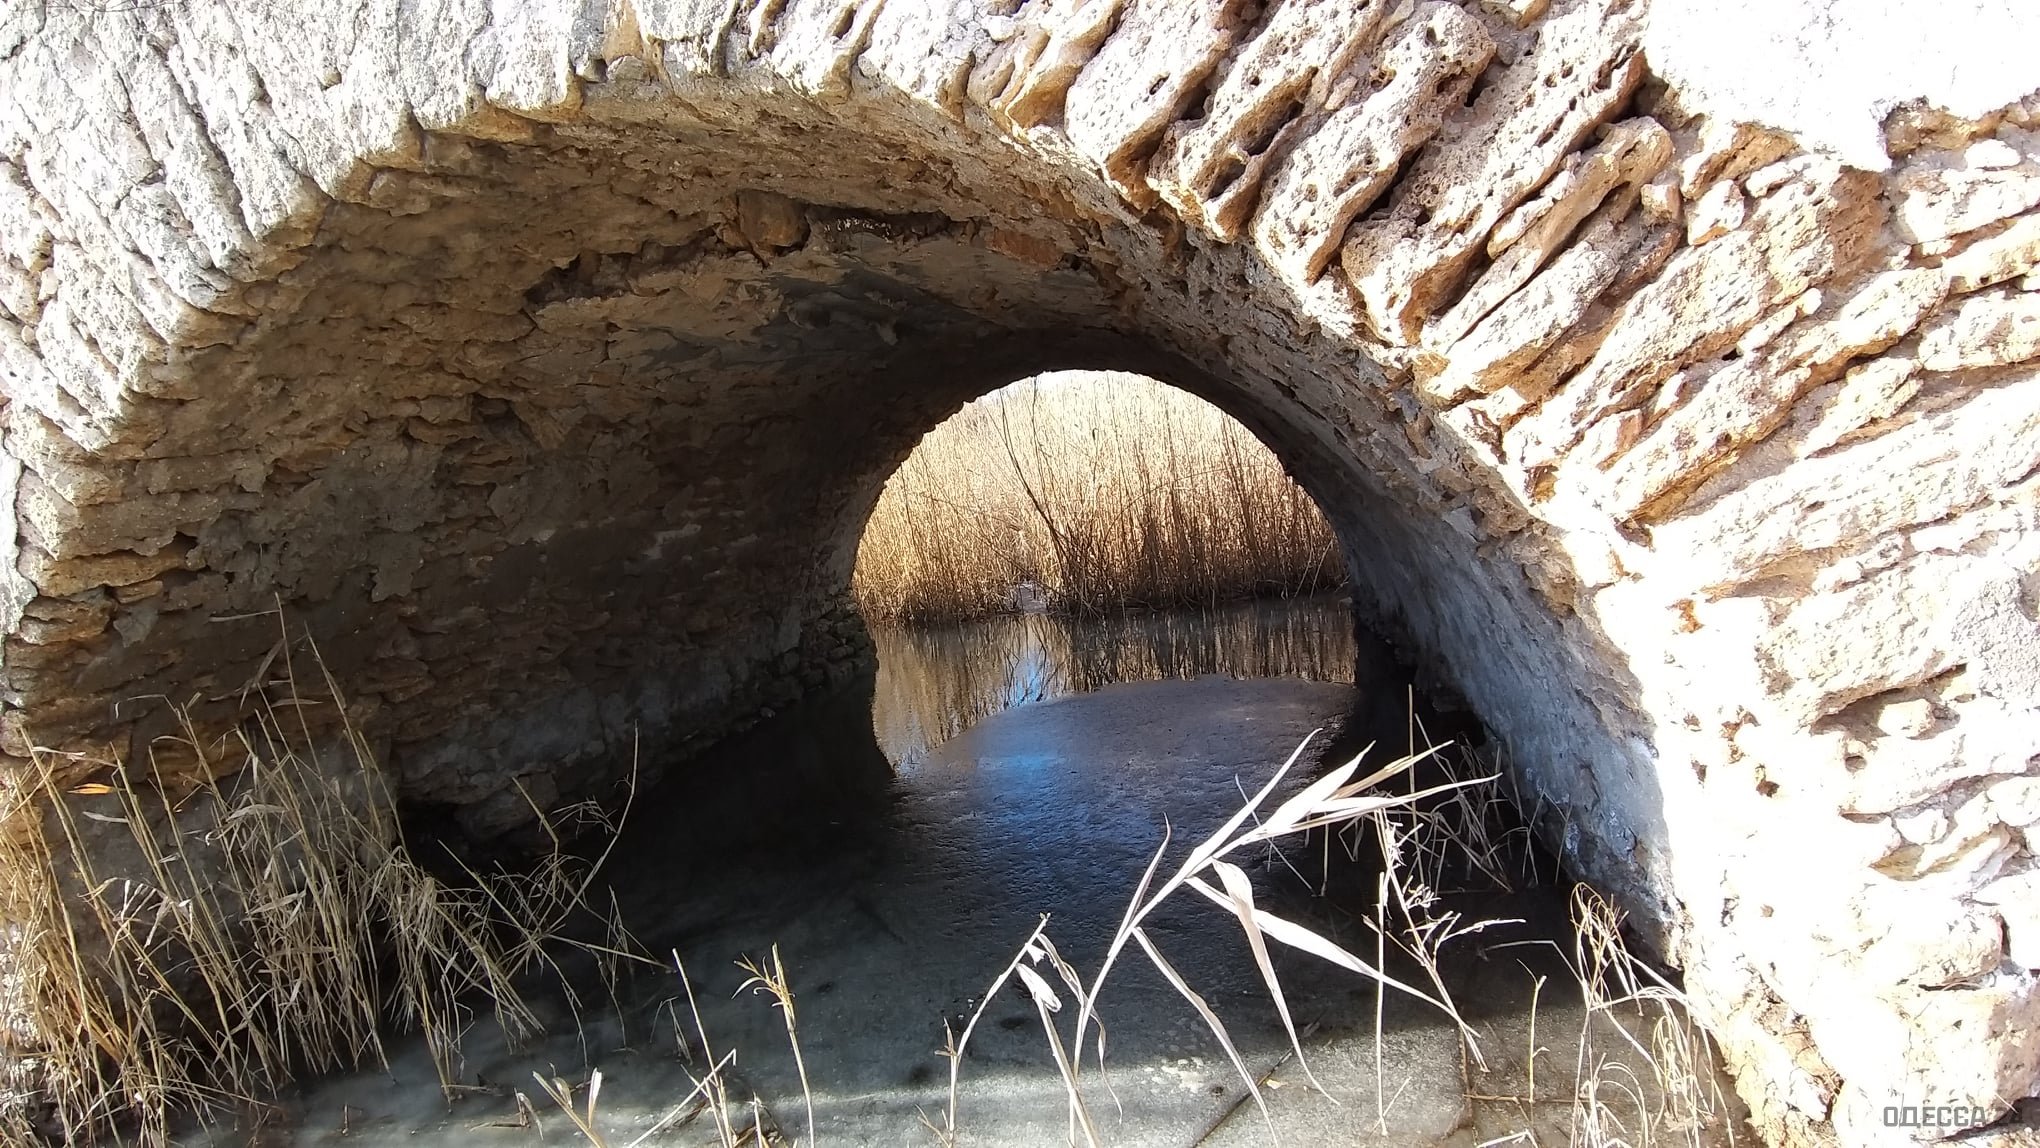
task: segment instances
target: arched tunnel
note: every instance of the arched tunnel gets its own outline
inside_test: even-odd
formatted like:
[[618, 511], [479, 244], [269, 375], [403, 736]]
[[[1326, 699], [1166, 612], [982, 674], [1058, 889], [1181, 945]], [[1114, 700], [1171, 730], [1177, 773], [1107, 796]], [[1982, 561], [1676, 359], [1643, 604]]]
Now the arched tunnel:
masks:
[[[2040, 168], [2029, 82], [1971, 113], [1904, 112], [1879, 128], [1881, 171], [1680, 96], [1634, 3], [1208, 3], [732, 4], [726, 13], [639, 3], [253, 12], [214, 2], [91, 13], [33, 5], [0, 20], [0, 77], [22, 105], [0, 114], [0, 367], [6, 378], [6, 749], [177, 763], [178, 705], [218, 737], [276, 663], [280, 615], [311, 638], [409, 803], [440, 808], [484, 838], [619, 782], [634, 756], [669, 761], [850, 672], [867, 648], [848, 590], [858, 536], [885, 480], [925, 432], [978, 395], [1049, 368], [1133, 369], [1188, 389], [1246, 423], [1323, 507], [1343, 546], [1360, 614], [1491, 729], [1573, 873], [1608, 890], [1688, 981], [1766, 1135], [1797, 1143], [1866, 1136], [1891, 1095], [2005, 1105], [2040, 1088], [2040, 995], [2031, 836], [2034, 532], [2033, 240]], [[1905, 834], [1929, 810], [1958, 828], [1923, 842]]]

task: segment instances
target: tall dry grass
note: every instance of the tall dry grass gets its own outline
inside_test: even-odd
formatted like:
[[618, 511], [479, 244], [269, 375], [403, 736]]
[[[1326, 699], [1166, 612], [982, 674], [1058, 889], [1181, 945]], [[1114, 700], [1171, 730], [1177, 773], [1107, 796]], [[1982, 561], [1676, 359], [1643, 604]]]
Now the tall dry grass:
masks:
[[1008, 611], [1041, 594], [1050, 608], [1091, 613], [1115, 607], [1208, 604], [1260, 595], [1304, 593], [1336, 586], [1344, 577], [1337, 543], [1314, 502], [1289, 479], [1268, 449], [1226, 414], [1186, 393], [1138, 375], [1072, 372], [1027, 380], [971, 404], [928, 435], [888, 484], [864, 534], [856, 566], [855, 593], [868, 618], [953, 619]]
[[183, 747], [199, 757], [173, 780], [150, 763], [106, 762], [96, 780], [79, 782], [74, 763], [37, 751], [34, 774], [7, 791], [0, 826], [0, 986], [5, 995], [9, 1075], [0, 1094], [0, 1145], [113, 1142], [164, 1145], [181, 1120], [257, 1111], [294, 1078], [385, 1061], [385, 1041], [391, 1029], [421, 1031], [445, 1089], [458, 1088], [462, 1035], [486, 1012], [513, 1042], [542, 1027], [520, 991], [527, 973], [564, 975], [553, 954], [560, 940], [608, 961], [631, 954], [619, 923], [591, 909], [589, 891], [599, 864], [558, 847], [531, 871], [435, 875], [406, 850], [390, 792], [363, 740], [342, 720], [338, 738], [315, 738], [302, 716], [313, 707], [344, 714], [337, 690], [299, 692], [286, 655], [279, 679], [233, 745], [209, 744], [187, 727]]

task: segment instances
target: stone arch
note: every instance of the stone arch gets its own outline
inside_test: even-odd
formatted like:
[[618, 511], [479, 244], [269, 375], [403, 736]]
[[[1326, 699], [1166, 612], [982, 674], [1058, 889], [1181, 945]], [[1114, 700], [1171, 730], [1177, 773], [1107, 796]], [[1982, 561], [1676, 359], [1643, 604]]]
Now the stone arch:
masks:
[[[514, 821], [513, 775], [561, 794], [613, 775], [621, 730], [705, 739], [857, 657], [841, 538], [876, 482], [940, 416], [996, 383], [1055, 366], [1126, 367], [1178, 382], [1242, 416], [1296, 468], [1342, 534], [1368, 611], [1498, 731], [1576, 871], [1610, 888], [1679, 964], [1769, 1135], [1869, 1139], [1887, 1102], [2002, 1105], [2040, 1087], [2033, 706], [2035, 455], [2040, 419], [2033, 275], [2040, 163], [2029, 77], [1900, 112], [1850, 165], [1701, 100], [1711, 75], [1650, 36], [1673, 17], [1624, 0], [1450, 3], [982, 3], [598, 4], [253, 7], [203, 1], [101, 13], [19, 4], [0, 19], [0, 147], [0, 370], [5, 374], [5, 752], [145, 753], [168, 726], [139, 696], [197, 699], [201, 723], [231, 723], [237, 690], [264, 671], [279, 601], [317, 638], [414, 799], [457, 806], [477, 832]], [[1866, 95], [1873, 124], [1913, 91]]]

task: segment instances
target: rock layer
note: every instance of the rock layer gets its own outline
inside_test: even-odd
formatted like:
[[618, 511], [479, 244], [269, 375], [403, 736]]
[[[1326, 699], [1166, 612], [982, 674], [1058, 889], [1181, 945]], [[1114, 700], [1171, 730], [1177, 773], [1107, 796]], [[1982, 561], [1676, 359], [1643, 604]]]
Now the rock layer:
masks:
[[1345, 544], [1362, 608], [1498, 732], [1549, 836], [1680, 964], [1766, 1135], [1783, 1144], [1892, 1141], [1885, 1105], [1972, 1104], [1995, 1114], [2040, 1091], [2040, 922], [2035, 922], [2040, 516], [2040, 100], [1958, 117], [1912, 104], [1885, 121], [1883, 171], [1851, 167], [1657, 78], [1640, 1], [1048, 0], [535, 3], [59, 6], [32, 0], [0, 10], [0, 434], [4, 751], [179, 759], [174, 702], [211, 738], [279, 665], [278, 610], [311, 637], [413, 803], [445, 806], [473, 834], [511, 832], [541, 805], [609, 791], [632, 758], [669, 756], [830, 679], [864, 655], [846, 584], [862, 518], [917, 437], [973, 396], [1048, 367], [1139, 369], [1208, 397], [1261, 433], [1324, 507]]

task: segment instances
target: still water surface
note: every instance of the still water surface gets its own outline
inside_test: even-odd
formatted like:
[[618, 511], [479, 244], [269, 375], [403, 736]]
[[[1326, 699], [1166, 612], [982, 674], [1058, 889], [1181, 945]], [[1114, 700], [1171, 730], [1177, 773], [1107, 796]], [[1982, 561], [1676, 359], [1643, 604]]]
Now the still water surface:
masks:
[[[807, 1139], [801, 1079], [778, 1012], [744, 986], [737, 960], [781, 953], [789, 972], [820, 1145], [929, 1145], [948, 1096], [943, 1023], [959, 1026], [1044, 913], [1061, 952], [1089, 973], [1149, 859], [1168, 834], [1177, 854], [1212, 831], [1315, 729], [1343, 746], [1373, 735], [1356, 715], [1382, 709], [1355, 689], [1356, 645], [1343, 601], [1322, 599], [1189, 614], [1152, 614], [1083, 622], [1034, 615], [952, 627], [879, 630], [876, 691], [813, 699], [729, 741], [640, 797], [608, 870], [618, 909], [646, 950], [685, 962], [715, 1054], [737, 1050], [729, 1079], [789, 1135]], [[1138, 957], [1122, 963], [1101, 1003], [1109, 1054], [1090, 1091], [1103, 1143], [1166, 1146], [1266, 1144], [1478, 1145], [1533, 1130], [1539, 1143], [1565, 1143], [1580, 1007], [1556, 947], [1569, 949], [1562, 897], [1547, 887], [1455, 898], [1467, 918], [1507, 920], [1449, 949], [1441, 972], [1481, 1041], [1487, 1067], [1474, 1064], [1441, 1014], [1329, 964], [1278, 949], [1275, 956], [1323, 1094], [1307, 1089], [1236, 922], [1212, 904], [1188, 896], [1149, 919], [1151, 939], [1224, 1022], [1269, 1099], [1269, 1123], [1259, 1116], [1222, 1050], [1187, 1002]], [[673, 1111], [705, 1064], [677, 976], [648, 968], [616, 991], [542, 1001], [558, 1035], [532, 1048], [508, 1049], [485, 1021], [470, 1034], [463, 1095], [444, 1101], [421, 1045], [407, 1043], [387, 1070], [317, 1081], [293, 1099], [272, 1143], [375, 1145], [538, 1144], [535, 1130], [517, 1127], [519, 1090], [547, 1111], [546, 1140], [567, 1143], [573, 1135], [531, 1082], [534, 1070], [579, 1081], [604, 1073], [597, 1119], [612, 1144], [630, 1144]], [[990, 1003], [960, 1072], [960, 1144], [996, 1146], [1068, 1143], [1068, 1110], [1038, 1015], [1025, 995], [1011, 989]], [[1367, 898], [1313, 895], [1333, 852], [1240, 856], [1270, 906], [1360, 952], [1374, 954]], [[645, 1144], [714, 1144], [705, 1117], [648, 1137]], [[1469, 1099], [1529, 1095], [1525, 1065], [1538, 1047], [1535, 1102]], [[1364, 865], [1332, 885], [1372, 890]]]
[[1019, 706], [1092, 691], [1117, 683], [1189, 679], [1212, 674], [1238, 679], [1289, 679], [1326, 683], [1353, 683], [1356, 646], [1349, 600], [1329, 595], [1283, 601], [1252, 602], [1202, 611], [1151, 611], [1118, 613], [1090, 619], [1035, 613], [938, 626], [886, 626], [872, 630], [879, 660], [873, 714], [876, 737], [889, 760], [904, 768], [921, 764], [931, 750], [991, 715]]

